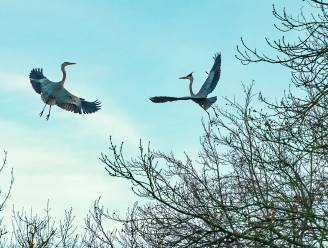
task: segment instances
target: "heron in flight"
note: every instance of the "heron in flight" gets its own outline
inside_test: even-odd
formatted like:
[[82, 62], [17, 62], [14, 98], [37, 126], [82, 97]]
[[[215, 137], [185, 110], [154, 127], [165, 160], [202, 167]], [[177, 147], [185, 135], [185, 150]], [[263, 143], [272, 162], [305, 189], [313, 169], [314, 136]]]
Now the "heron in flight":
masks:
[[192, 73], [186, 76], [178, 78], [181, 79], [185, 79], [189, 80], [189, 86], [190, 96], [180, 97], [159, 96], [151, 97], [150, 100], [155, 103], [161, 103], [182, 100], [191, 100], [199, 105], [206, 111], [212, 104], [216, 102], [217, 96], [208, 98], [207, 97], [215, 88], [220, 77], [221, 69], [221, 55], [222, 54], [218, 53], [213, 56], [214, 63], [208, 76], [206, 80], [197, 94], [194, 94], [192, 87], [193, 81], [194, 79]]
[[101, 108], [101, 103], [97, 100], [92, 102], [86, 101], [82, 98], [76, 96], [72, 94], [64, 88], [64, 83], [66, 79], [66, 73], [65, 66], [76, 64], [71, 62], [64, 62], [61, 66], [61, 70], [63, 74], [62, 80], [58, 82], [53, 82], [47, 79], [43, 74], [43, 70], [38, 68], [32, 69], [29, 76], [31, 84], [34, 90], [39, 94], [41, 94], [42, 99], [45, 104], [42, 110], [39, 115], [42, 116], [45, 109], [48, 104], [49, 106], [49, 111], [46, 117], [47, 121], [49, 119], [52, 105], [56, 105], [63, 109], [76, 113], [82, 114], [82, 112], [86, 114], [93, 113], [97, 111]]

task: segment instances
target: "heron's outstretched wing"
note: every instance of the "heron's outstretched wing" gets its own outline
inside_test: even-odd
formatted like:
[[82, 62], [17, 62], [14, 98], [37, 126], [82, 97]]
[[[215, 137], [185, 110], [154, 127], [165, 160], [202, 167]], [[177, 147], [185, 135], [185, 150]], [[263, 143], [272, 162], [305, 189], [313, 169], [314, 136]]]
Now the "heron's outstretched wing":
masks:
[[61, 89], [61, 90], [57, 92], [56, 99], [56, 105], [63, 109], [76, 113], [82, 114], [82, 112], [86, 114], [93, 113], [97, 111], [101, 108], [101, 102], [97, 100], [92, 102], [86, 101], [82, 98], [80, 98], [74, 95], [69, 92], [64, 88]]
[[43, 70], [39, 68], [35, 68], [30, 72], [29, 77], [30, 81], [33, 88], [38, 94], [41, 94], [42, 92], [42, 88], [54, 82], [49, 81], [43, 74]]
[[192, 97], [177, 97], [161, 96], [157, 96], [149, 98], [152, 102], [157, 103], [161, 103], [174, 101], [183, 100], [191, 100], [194, 98]]
[[220, 77], [221, 71], [221, 55], [222, 54], [218, 53], [213, 57], [215, 60], [210, 72], [206, 80], [197, 94], [197, 96], [203, 97], [207, 97], [207, 95], [211, 93], [215, 88]]

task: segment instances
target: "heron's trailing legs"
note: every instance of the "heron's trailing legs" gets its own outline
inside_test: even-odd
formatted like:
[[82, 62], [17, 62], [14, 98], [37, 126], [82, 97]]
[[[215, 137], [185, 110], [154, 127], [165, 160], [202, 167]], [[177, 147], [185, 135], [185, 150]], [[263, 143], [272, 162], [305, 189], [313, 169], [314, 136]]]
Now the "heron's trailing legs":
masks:
[[211, 121], [210, 113], [206, 110], [204, 111], [207, 113], [210, 126], [212, 124]]
[[[46, 120], [49, 120], [51, 108], [51, 105], [49, 105], [49, 111], [46, 117]], [[47, 103], [46, 103], [43, 108], [39, 115], [40, 115], [40, 118], [42, 116], [45, 109], [47, 105]]]
[[[210, 114], [208, 110], [205, 110], [208, 116], [209, 121], [209, 125], [212, 126], [213, 122], [211, 118]], [[217, 116], [217, 114], [214, 107], [209, 107], [212, 109], [216, 116]]]
[[51, 109], [52, 105], [49, 105], [49, 111], [47, 117], [46, 115], [46, 120], [49, 120]]
[[42, 110], [39, 115], [41, 117], [43, 114], [45, 108], [47, 104], [45, 104]]

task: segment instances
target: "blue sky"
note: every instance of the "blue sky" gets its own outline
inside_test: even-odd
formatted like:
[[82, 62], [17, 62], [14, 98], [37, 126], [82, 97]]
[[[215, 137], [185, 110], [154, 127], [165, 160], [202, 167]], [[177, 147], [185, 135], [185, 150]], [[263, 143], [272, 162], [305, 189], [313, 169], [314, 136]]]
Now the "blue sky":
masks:
[[[265, 48], [264, 37], [277, 37], [278, 33], [273, 29], [272, 2], [280, 9], [285, 6], [287, 10], [296, 11], [302, 6], [303, 1], [271, 1], [255, 0], [251, 1], [211, 0], [202, 1], [194, 0], [177, 1], [173, 0], [142, 0], [138, 1], [126, 0], [68, 1], [64, 0], [50, 1], [31, 0], [27, 2], [14, 0], [0, 0], [0, 28], [1, 32], [0, 49], [0, 149], [8, 150], [8, 166], [5, 178], [9, 175], [9, 167], [14, 167], [15, 183], [9, 205], [14, 204], [17, 209], [24, 207], [41, 211], [49, 198], [55, 216], [62, 215], [64, 210], [72, 206], [80, 222], [96, 198], [102, 195], [102, 202], [111, 210], [122, 213], [135, 199], [128, 184], [108, 176], [98, 159], [100, 152], [106, 151], [110, 134], [117, 142], [125, 141], [127, 158], [137, 153], [139, 138], [151, 142], [153, 148], [168, 152], [173, 150], [180, 154], [185, 151], [195, 158], [199, 149], [199, 138], [202, 133], [201, 118], [207, 118], [202, 109], [190, 102], [155, 104], [149, 102], [148, 97], [156, 95], [183, 96], [188, 94], [188, 83], [177, 78], [193, 71], [195, 76], [194, 91], [198, 90], [206, 77], [205, 71], [209, 70], [213, 63], [212, 55], [219, 50], [222, 54], [222, 72], [220, 81], [213, 94], [218, 96], [218, 105], [223, 105], [222, 97], [227, 96], [242, 100], [242, 83], [247, 84], [255, 80], [257, 90], [272, 98], [281, 96], [289, 81], [289, 73], [278, 66], [258, 65], [242, 66], [235, 56], [241, 35], [252, 47]], [[68, 90], [84, 99], [102, 101], [103, 109], [92, 115], [75, 115], [55, 107], [48, 122], [38, 116], [44, 103], [31, 87], [27, 76], [33, 67], [42, 67], [49, 80], [57, 81], [61, 79], [60, 65], [64, 60], [78, 63], [68, 68], [68, 78], [65, 84]], [[5, 188], [5, 179], [0, 187]]]

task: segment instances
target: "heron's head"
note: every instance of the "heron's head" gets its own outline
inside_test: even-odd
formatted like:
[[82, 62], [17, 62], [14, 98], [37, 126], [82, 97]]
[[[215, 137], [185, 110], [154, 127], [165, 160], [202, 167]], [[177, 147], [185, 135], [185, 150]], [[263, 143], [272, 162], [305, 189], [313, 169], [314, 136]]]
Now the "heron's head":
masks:
[[192, 76], [193, 72], [192, 72], [186, 76], [181, 77], [178, 79], [187, 79], [191, 80], [193, 78], [193, 74]]
[[64, 62], [63, 61], [62, 66], [65, 67], [68, 65], [73, 65], [77, 63], [71, 62]]

